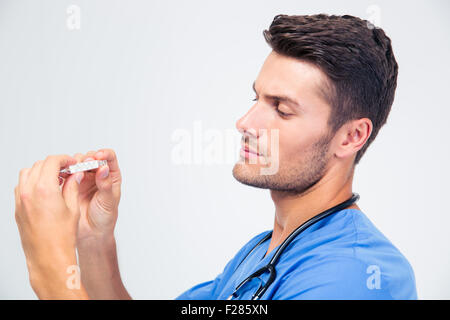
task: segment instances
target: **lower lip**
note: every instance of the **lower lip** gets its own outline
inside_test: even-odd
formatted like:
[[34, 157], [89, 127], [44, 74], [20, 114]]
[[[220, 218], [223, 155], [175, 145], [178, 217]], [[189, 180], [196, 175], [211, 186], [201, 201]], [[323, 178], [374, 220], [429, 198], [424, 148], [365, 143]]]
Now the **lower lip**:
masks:
[[257, 158], [261, 156], [255, 153], [253, 153], [243, 149], [240, 149], [240, 155], [243, 157], [248, 159], [249, 158]]

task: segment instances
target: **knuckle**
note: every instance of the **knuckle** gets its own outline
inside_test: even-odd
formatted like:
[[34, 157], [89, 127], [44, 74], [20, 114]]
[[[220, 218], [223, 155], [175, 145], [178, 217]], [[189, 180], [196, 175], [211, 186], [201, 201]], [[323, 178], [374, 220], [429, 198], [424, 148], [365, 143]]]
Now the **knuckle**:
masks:
[[28, 168], [22, 168], [19, 172], [19, 176], [22, 176], [26, 173], [27, 169]]
[[77, 153], [73, 155], [73, 159], [74, 158], [78, 161], [82, 159], [83, 158], [83, 154], [79, 153]]
[[94, 158], [95, 152], [91, 151], [88, 152], [84, 155], [82, 159], [84, 160], [82, 161], [84, 161], [89, 158], [95, 159]]
[[116, 159], [116, 153], [113, 149], [109, 148], [103, 150], [110, 155], [112, 159]]
[[95, 153], [94, 151], [90, 151], [88, 152], [84, 155], [83, 160], [84, 160], [90, 157], [91, 158], [93, 158], [95, 154]]
[[35, 168], [44, 162], [42, 161], [44, 160], [40, 160], [36, 161], [33, 165], [33, 168]]
[[31, 193], [27, 191], [24, 190], [19, 193], [20, 200], [25, 203], [26, 202], [31, 199]]
[[35, 187], [35, 190], [38, 195], [42, 197], [48, 196], [50, 194], [49, 190], [46, 185], [40, 182], [38, 182]]

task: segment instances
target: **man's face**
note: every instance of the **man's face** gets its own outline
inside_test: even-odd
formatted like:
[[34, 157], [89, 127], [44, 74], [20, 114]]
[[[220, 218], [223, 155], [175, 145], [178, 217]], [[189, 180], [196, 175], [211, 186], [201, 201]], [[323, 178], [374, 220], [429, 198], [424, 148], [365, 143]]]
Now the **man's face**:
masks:
[[[280, 55], [273, 51], [266, 59], [258, 76], [254, 83], [255, 95], [255, 103], [250, 109], [236, 124], [239, 131], [243, 134], [240, 159], [233, 169], [233, 176], [239, 181], [245, 184], [257, 187], [299, 193], [303, 193], [324, 176], [328, 162], [332, 154], [329, 149], [331, 138], [327, 122], [330, 112], [330, 107], [322, 96], [320, 89], [324, 85], [326, 77], [319, 69], [308, 63]], [[256, 154], [245, 150], [253, 150]]]

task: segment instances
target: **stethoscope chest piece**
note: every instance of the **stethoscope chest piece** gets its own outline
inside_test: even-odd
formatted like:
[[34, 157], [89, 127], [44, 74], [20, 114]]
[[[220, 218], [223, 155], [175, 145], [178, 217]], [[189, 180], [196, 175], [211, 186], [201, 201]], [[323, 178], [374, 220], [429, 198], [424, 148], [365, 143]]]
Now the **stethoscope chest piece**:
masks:
[[[252, 300], [259, 300], [260, 298], [265, 292], [271, 284], [272, 284], [276, 277], [276, 272], [274, 266], [271, 264], [267, 264], [256, 271], [248, 277], [241, 282], [236, 288], [234, 292], [228, 297], [228, 300], [238, 297], [238, 291], [246, 284], [256, 278], [260, 279], [260, 285], [256, 292], [252, 296]], [[269, 277], [265, 284], [263, 284], [263, 281], [258, 277], [267, 272], [269, 273]]]

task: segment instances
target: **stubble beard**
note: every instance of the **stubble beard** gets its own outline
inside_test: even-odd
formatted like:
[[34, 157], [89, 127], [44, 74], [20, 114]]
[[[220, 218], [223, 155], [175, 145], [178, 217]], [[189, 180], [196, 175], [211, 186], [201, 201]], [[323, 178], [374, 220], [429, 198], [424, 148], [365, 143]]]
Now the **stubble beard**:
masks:
[[288, 163], [279, 162], [279, 171], [272, 175], [265, 175], [261, 174], [259, 165], [243, 163], [236, 163], [233, 169], [233, 174], [234, 178], [245, 185], [284, 192], [295, 195], [303, 194], [323, 178], [326, 172], [327, 165], [329, 161], [328, 151], [332, 137], [328, 134], [323, 136], [313, 144], [307, 150], [303, 151], [303, 156], [296, 161], [291, 161]]

